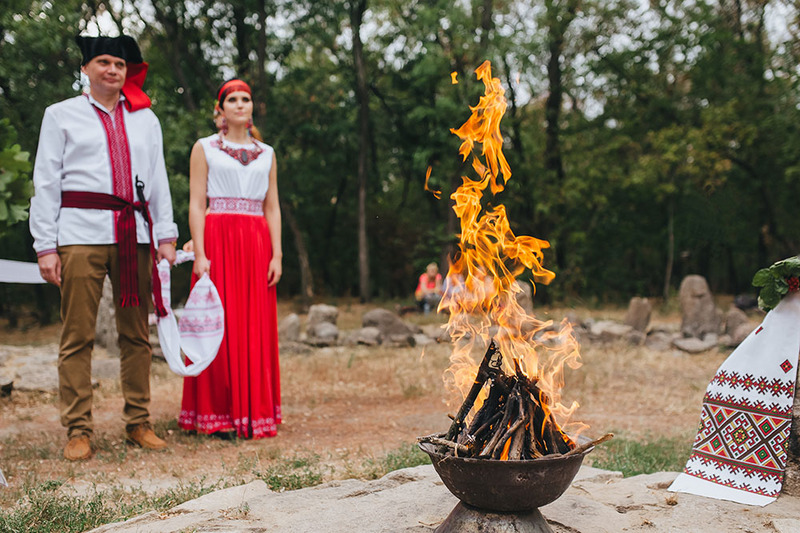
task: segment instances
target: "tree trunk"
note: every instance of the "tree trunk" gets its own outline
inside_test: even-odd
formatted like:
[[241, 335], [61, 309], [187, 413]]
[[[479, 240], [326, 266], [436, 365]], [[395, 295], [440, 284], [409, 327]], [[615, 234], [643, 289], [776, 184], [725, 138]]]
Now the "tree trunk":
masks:
[[665, 272], [663, 295], [665, 305], [668, 302], [670, 294], [671, 277], [673, 269], [674, 259], [674, 199], [670, 199], [668, 209], [668, 222], [667, 229], [668, 233], [667, 254], [667, 260]]
[[305, 239], [300, 229], [295, 216], [293, 210], [289, 204], [281, 199], [280, 204], [282, 213], [293, 236], [297, 252], [301, 275], [301, 304], [304, 309], [308, 309], [314, 298], [313, 279], [308, 252], [305, 243]]
[[352, 3], [350, 11], [352, 38], [352, 46], [356, 79], [356, 95], [358, 106], [359, 147], [358, 160], [358, 230], [359, 294], [361, 302], [367, 302], [370, 298], [369, 254], [366, 227], [366, 207], [368, 163], [367, 159], [370, 146], [369, 131], [369, 100], [366, 67], [362, 42], [360, 36], [360, 30], [367, 4], [367, 0], [359, 0]]
[[267, 14], [266, 10], [267, 0], [258, 0], [257, 14], [259, 26], [258, 30], [257, 63], [255, 66], [255, 73], [257, 87], [256, 92], [257, 99], [254, 113], [260, 125], [266, 116], [266, 108], [268, 85], [266, 74], [266, 57], [267, 39], [266, 32]]
[[250, 73], [249, 50], [248, 43], [249, 29], [245, 21], [247, 12], [242, 4], [238, 3], [233, 5], [233, 22], [235, 29], [235, 44], [237, 52], [236, 63], [236, 77], [246, 79]]
[[493, 22], [492, 18], [493, 12], [493, 0], [482, 0], [481, 23], [480, 50], [486, 56], [485, 59], [489, 59], [488, 55], [489, 39], [491, 30], [493, 29]]

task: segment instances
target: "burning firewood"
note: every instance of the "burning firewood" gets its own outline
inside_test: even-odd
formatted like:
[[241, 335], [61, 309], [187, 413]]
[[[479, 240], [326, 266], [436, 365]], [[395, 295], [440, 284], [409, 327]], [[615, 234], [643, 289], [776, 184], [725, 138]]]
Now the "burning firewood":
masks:
[[[578, 446], [559, 426], [549, 408], [550, 400], [547, 394], [538, 387], [536, 378], [528, 378], [521, 369], [517, 360], [513, 360], [515, 368], [514, 374], [506, 374], [502, 369], [503, 356], [494, 340], [492, 340], [479, 368], [474, 382], [445, 436], [432, 436], [419, 438], [420, 442], [429, 442], [438, 446], [441, 454], [448, 453], [463, 457], [505, 460], [526, 460], [555, 455], [569, 455], [583, 451], [592, 445], [611, 438], [610, 434], [587, 445]], [[486, 398], [469, 423], [465, 423], [467, 415], [471, 411], [478, 396], [487, 383], [489, 387]]]

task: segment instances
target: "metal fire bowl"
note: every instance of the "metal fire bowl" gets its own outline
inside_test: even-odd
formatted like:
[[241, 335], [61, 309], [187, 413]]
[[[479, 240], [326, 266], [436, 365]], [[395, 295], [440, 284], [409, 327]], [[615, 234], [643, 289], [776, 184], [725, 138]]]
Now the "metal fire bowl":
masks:
[[439, 454], [431, 443], [419, 443], [420, 449], [429, 455], [436, 470], [446, 487], [463, 503], [484, 510], [506, 512], [516, 512], [531, 511], [555, 501], [568, 488], [578, 471], [585, 455], [591, 451], [593, 447], [580, 454], [549, 458], [545, 457], [534, 460], [524, 460], [506, 461], [457, 457]]

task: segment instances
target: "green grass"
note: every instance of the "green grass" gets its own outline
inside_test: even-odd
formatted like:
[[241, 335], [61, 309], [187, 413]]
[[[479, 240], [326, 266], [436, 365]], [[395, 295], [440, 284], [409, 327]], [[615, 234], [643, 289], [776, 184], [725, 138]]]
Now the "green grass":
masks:
[[153, 510], [162, 511], [221, 488], [215, 485], [206, 486], [203, 482], [184, 484], [155, 495], [144, 492], [118, 489], [103, 491], [94, 491], [91, 495], [81, 496], [71, 495], [61, 490], [62, 482], [52, 480], [25, 487], [22, 492], [22, 496], [14, 508], [7, 510], [0, 510], [0, 533], [68, 533], [85, 531], [112, 522], [123, 520]]
[[426, 464], [430, 464], [430, 460], [429, 456], [420, 450], [416, 444], [407, 444], [396, 449], [377, 459], [368, 459], [363, 462], [360, 476], [369, 479], [376, 479], [381, 477], [392, 471], [413, 467]]
[[254, 475], [265, 482], [272, 491], [281, 492], [288, 490], [295, 490], [320, 484], [323, 479], [323, 472], [319, 455], [296, 456], [288, 460], [277, 462], [268, 466], [264, 470], [259, 469], [253, 470]]
[[625, 477], [664, 471], [681, 472], [691, 452], [693, 437], [659, 438], [655, 440], [640, 441], [616, 437], [609, 442], [599, 445], [589, 456], [592, 460], [592, 467], [622, 472]]

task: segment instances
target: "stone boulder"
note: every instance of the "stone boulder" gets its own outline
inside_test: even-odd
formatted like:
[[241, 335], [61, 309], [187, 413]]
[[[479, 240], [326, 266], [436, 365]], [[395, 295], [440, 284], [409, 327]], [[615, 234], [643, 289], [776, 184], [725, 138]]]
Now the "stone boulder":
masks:
[[338, 309], [337, 307], [325, 304], [318, 304], [310, 306], [307, 321], [307, 330], [314, 327], [320, 323], [328, 323], [336, 325], [338, 317]]
[[745, 312], [733, 305], [728, 311], [725, 316], [724, 332], [729, 335], [732, 335], [740, 325], [748, 323], [749, 320]]
[[715, 306], [714, 300], [705, 278], [698, 275], [689, 275], [682, 280], [679, 291], [679, 297], [682, 314], [681, 331], [685, 337], [693, 337], [701, 339], [707, 334], [716, 334], [720, 333], [721, 318], [719, 310]]
[[346, 345], [352, 346], [357, 345], [376, 346], [381, 344], [382, 340], [382, 336], [380, 330], [374, 327], [365, 327], [350, 332], [345, 338], [343, 342]]
[[336, 323], [338, 316], [338, 308], [324, 304], [318, 304], [310, 307], [308, 317], [306, 329], [307, 337], [305, 342], [317, 346], [330, 346], [336, 344], [339, 335], [339, 331]]
[[646, 332], [651, 318], [652, 310], [652, 305], [647, 298], [635, 297], [630, 300], [627, 312], [623, 323], [630, 326], [635, 330], [641, 332]]
[[741, 324], [730, 334], [731, 342], [731, 346], [737, 346], [743, 342], [758, 325], [748, 322]]
[[295, 342], [299, 340], [301, 328], [301, 321], [299, 316], [295, 313], [292, 313], [287, 316], [279, 323], [278, 328], [279, 341], [282, 343], [289, 342]]
[[702, 339], [694, 337], [686, 337], [673, 339], [672, 343], [674, 347], [691, 354], [697, 354], [705, 352], [717, 346], [719, 338], [714, 334], [709, 334]]
[[664, 331], [652, 331], [647, 336], [645, 340], [645, 346], [649, 349], [656, 351], [667, 351], [673, 348], [673, 344], [672, 343], [675, 338], [680, 338], [680, 335], [676, 333], [672, 333]]
[[305, 341], [308, 344], [316, 346], [331, 346], [337, 343], [339, 335], [339, 331], [336, 325], [326, 322], [321, 322], [316, 324], [313, 328], [309, 328], [307, 337]]
[[588, 333], [591, 340], [603, 342], [609, 342], [625, 338], [634, 329], [629, 325], [624, 324], [611, 320], [602, 320], [598, 321], [592, 321], [589, 326]]
[[116, 324], [115, 311], [111, 282], [107, 275], [104, 281], [102, 294], [97, 313], [95, 344], [105, 349], [108, 354], [115, 357], [119, 357], [120, 353], [118, 342], [118, 333]]
[[421, 328], [414, 326], [404, 321], [396, 314], [385, 309], [377, 308], [364, 313], [362, 317], [362, 327], [375, 327], [380, 331], [383, 338], [387, 339], [397, 335], [405, 335], [410, 337], [418, 333], [422, 332]]

